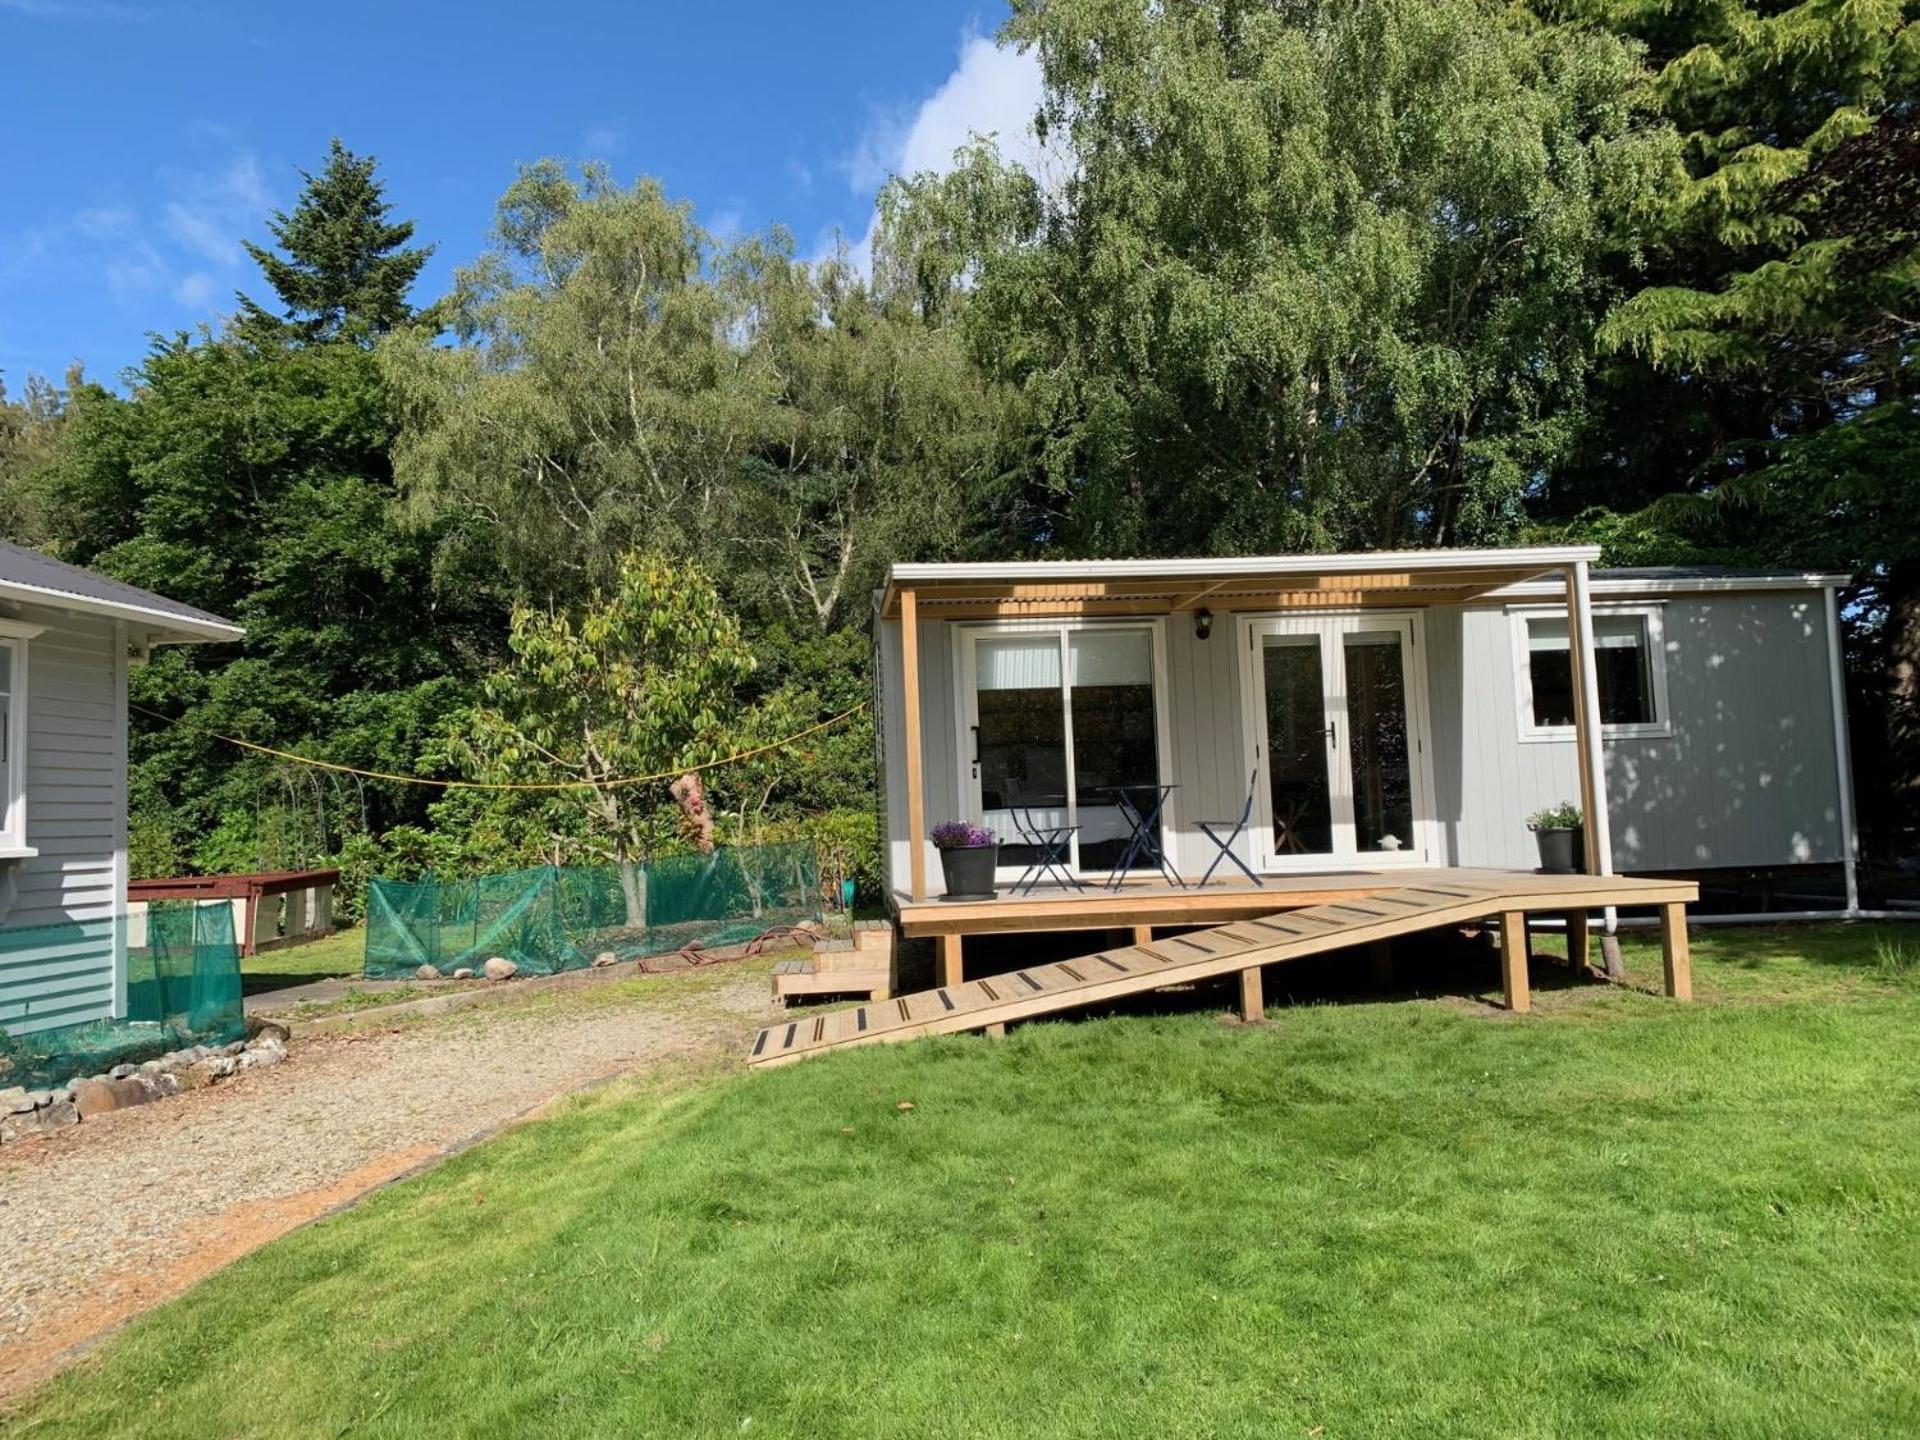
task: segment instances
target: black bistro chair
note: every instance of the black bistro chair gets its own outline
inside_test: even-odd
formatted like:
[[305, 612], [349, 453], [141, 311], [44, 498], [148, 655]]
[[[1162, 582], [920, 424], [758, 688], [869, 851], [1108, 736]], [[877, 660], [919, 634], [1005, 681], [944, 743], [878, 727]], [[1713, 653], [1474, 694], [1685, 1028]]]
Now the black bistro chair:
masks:
[[1018, 842], [1034, 851], [1034, 859], [1010, 889], [1017, 894], [1024, 888], [1030, 895], [1045, 878], [1054, 877], [1064, 886], [1083, 891], [1084, 883], [1072, 872], [1070, 848], [1078, 825], [1054, 824], [1036, 815], [1034, 802], [1023, 795], [1015, 785], [1008, 785], [1006, 810], [1012, 820]]
[[[1242, 811], [1237, 820], [1213, 820], [1196, 822], [1198, 827], [1215, 846], [1218, 852], [1199, 883], [1203, 888], [1223, 858], [1229, 860], [1258, 887], [1264, 888], [1264, 883], [1240, 857], [1233, 848], [1249, 823], [1257, 791], [1258, 773], [1257, 768], [1251, 777]], [[1224, 840], [1219, 832], [1226, 830], [1231, 829]]]

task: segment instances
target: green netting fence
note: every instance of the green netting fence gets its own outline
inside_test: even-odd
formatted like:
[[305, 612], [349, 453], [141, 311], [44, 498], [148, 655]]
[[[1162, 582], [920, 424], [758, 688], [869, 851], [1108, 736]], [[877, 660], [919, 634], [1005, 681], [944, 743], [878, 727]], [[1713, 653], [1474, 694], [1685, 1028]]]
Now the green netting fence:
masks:
[[623, 870], [614, 866], [539, 867], [469, 880], [403, 882], [376, 878], [368, 889], [364, 972], [367, 978], [410, 978], [425, 964], [446, 975], [463, 968], [477, 970], [496, 955], [513, 961], [523, 974], [547, 974], [588, 966], [605, 952], [623, 960], [670, 953], [694, 945], [710, 948], [739, 944], [765, 931], [822, 917], [818, 855], [811, 843], [721, 848], [709, 855], [673, 856]]
[[95, 921], [0, 929], [0, 976], [12, 981], [8, 988], [38, 997], [18, 1003], [11, 1027], [0, 1031], [0, 1085], [45, 1088], [196, 1044], [220, 1045], [246, 1037], [240, 963], [230, 904], [183, 901], [154, 902], [147, 907], [144, 944], [127, 946], [126, 1016], [36, 1028], [35, 1008], [51, 1014], [100, 988], [112, 974], [113, 956], [130, 930], [125, 914]]

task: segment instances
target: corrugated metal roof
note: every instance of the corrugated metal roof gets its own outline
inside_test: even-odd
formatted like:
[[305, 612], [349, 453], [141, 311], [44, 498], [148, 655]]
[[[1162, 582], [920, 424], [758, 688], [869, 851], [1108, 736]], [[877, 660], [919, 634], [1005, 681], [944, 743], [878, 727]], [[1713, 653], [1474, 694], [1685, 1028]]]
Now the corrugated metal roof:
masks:
[[169, 638], [209, 640], [239, 639], [244, 629], [222, 617], [8, 542], [0, 542], [0, 597], [120, 618], [144, 624], [150, 632]]

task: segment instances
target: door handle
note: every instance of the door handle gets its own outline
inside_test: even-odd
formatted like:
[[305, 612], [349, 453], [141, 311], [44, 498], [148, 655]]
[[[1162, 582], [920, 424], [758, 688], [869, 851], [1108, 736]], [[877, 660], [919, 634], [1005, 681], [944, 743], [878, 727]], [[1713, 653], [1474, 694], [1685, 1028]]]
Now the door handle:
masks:
[[970, 763], [977, 767], [980, 762], [980, 747], [979, 743], [980, 731], [980, 726], [976, 724], [969, 727], [972, 733], [973, 741], [973, 755]]
[[1330, 749], [1337, 752], [1338, 748], [1337, 735], [1337, 721], [1331, 721], [1326, 727], [1324, 733], [1328, 736]]

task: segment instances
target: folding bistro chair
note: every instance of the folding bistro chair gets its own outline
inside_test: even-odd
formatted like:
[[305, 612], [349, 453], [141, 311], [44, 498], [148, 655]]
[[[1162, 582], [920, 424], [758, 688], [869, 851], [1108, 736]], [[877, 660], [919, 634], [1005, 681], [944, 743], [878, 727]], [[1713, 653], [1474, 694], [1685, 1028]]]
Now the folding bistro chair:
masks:
[[[1233, 848], [1249, 823], [1257, 790], [1258, 769], [1253, 772], [1241, 814], [1237, 820], [1197, 821], [1198, 826], [1219, 851], [1200, 881], [1202, 887], [1207, 884], [1222, 858], [1229, 860], [1258, 887], [1264, 888], [1264, 883], [1239, 856]], [[1218, 832], [1230, 827], [1232, 832], [1223, 840]]]
[[1009, 781], [1007, 785], [1006, 808], [1014, 827], [1018, 841], [1036, 852], [1035, 858], [1010, 889], [1018, 893], [1024, 884], [1029, 895], [1045, 877], [1057, 876], [1061, 883], [1077, 890], [1085, 889], [1083, 882], [1072, 873], [1070, 847], [1077, 825], [1054, 825], [1036, 819], [1033, 801], [1026, 797], [1017, 783]]
[[1070, 850], [1072, 836], [1079, 827], [1075, 825], [1054, 825], [1036, 820], [1031, 804], [1019, 803], [1008, 806], [1019, 841], [1035, 850], [1035, 858], [1011, 888], [1017, 893], [1024, 884], [1029, 895], [1045, 877], [1057, 877], [1061, 884], [1077, 890], [1085, 889], [1084, 883], [1072, 872]]

